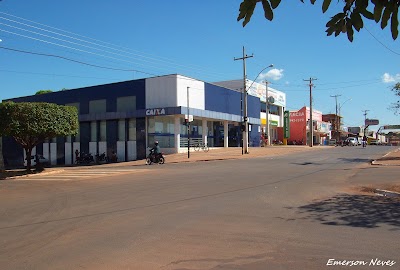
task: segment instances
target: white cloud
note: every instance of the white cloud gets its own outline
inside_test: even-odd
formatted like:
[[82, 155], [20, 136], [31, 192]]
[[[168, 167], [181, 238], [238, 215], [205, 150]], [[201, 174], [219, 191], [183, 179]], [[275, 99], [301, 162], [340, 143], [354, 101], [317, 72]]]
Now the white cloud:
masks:
[[260, 75], [260, 79], [263, 80], [267, 79], [274, 80], [276, 81], [281, 79], [284, 76], [283, 71], [285, 70], [281, 69], [272, 69], [267, 72]]
[[391, 83], [395, 82], [400, 81], [400, 75], [399, 73], [395, 75], [394, 76], [389, 74], [390, 73], [384, 73], [381, 78], [384, 83]]

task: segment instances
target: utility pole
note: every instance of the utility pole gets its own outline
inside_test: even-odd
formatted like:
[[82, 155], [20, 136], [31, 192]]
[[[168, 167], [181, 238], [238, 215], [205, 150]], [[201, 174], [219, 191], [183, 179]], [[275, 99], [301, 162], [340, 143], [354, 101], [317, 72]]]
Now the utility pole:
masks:
[[367, 128], [366, 123], [367, 116], [367, 112], [371, 110], [362, 110], [364, 117], [364, 136], [367, 136], [366, 133]]
[[187, 145], [188, 149], [187, 148], [188, 152], [188, 155], [187, 156], [189, 160], [190, 156], [190, 134], [191, 130], [190, 126], [190, 122], [189, 105], [189, 91], [190, 87], [187, 87], [187, 118], [188, 116], [187, 120], [187, 124], [188, 146]]
[[338, 105], [337, 98], [342, 95], [340, 95], [336, 94], [338, 95], [332, 95], [329, 97], [334, 97], [335, 99], [336, 105], [335, 122], [335, 126], [336, 140], [339, 141], [340, 139], [338, 131], [338, 122], [339, 124], [338, 117]]
[[271, 145], [270, 134], [269, 116], [269, 106], [268, 89], [268, 81], [265, 81], [266, 85], [266, 132], [268, 137], [267, 138], [267, 146]]
[[243, 111], [243, 122], [245, 126], [243, 131], [242, 134], [244, 150], [244, 153], [247, 154], [249, 153], [248, 147], [249, 137], [248, 120], [247, 99], [246, 74], [246, 59], [249, 58], [253, 57], [253, 55], [249, 56], [245, 54], [245, 48], [243, 45], [243, 56], [240, 58], [234, 58], [235, 62], [237, 60], [243, 60], [243, 86], [244, 84], [243, 91], [244, 98]]
[[313, 111], [312, 106], [312, 87], [314, 86], [313, 81], [318, 79], [314, 78], [311, 78], [311, 77], [307, 80], [308, 79], [304, 79], [304, 81], [308, 81], [309, 83], [310, 101], [310, 107], [309, 124], [309, 146], [312, 147], [313, 145], [313, 120], [312, 115]]

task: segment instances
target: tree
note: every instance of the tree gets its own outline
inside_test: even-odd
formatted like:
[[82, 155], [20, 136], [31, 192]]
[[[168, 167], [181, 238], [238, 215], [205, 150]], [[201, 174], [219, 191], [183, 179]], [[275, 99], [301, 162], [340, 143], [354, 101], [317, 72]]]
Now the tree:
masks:
[[71, 106], [64, 106], [51, 103], [34, 103], [24, 102], [18, 103], [8, 102], [0, 103], [0, 119], [3, 119], [0, 123], [0, 135], [9, 136], [13, 137], [24, 149], [27, 157], [27, 170], [30, 171], [31, 165], [31, 154], [34, 147], [46, 139], [61, 136], [73, 135], [77, 134], [79, 125], [78, 118], [78, 113], [76, 108]]
[[[398, 38], [398, 12], [400, 4], [400, 0], [344, 0], [340, 1], [343, 6], [343, 11], [338, 13], [331, 18], [326, 24], [327, 29], [326, 32], [328, 36], [335, 34], [335, 37], [343, 33], [347, 33], [349, 41], [353, 41], [354, 29], [358, 32], [364, 27], [364, 19], [373, 20], [377, 23], [380, 23], [381, 28], [383, 29], [387, 27], [390, 19], [391, 32], [394, 40]], [[257, 3], [261, 1], [264, 11], [264, 15], [267, 20], [272, 21], [274, 16], [273, 10], [277, 8], [281, 2], [281, 0], [244, 0], [240, 5], [237, 21], [243, 20], [243, 28], [250, 21]], [[325, 13], [329, 8], [332, 0], [323, 0], [322, 5], [322, 12]], [[316, 0], [310, 0], [311, 4], [315, 4]], [[303, 3], [304, 3], [304, 0], [299, 0]]]
[[[399, 100], [396, 102], [392, 103], [391, 108], [392, 109], [394, 110], [395, 114], [399, 114], [400, 112], [400, 100]], [[393, 86], [392, 91], [394, 91], [396, 96], [400, 97], [400, 83], [397, 83]]]
[[39, 95], [48, 93], [52, 93], [54, 91], [50, 90], [40, 90], [36, 92], [35, 95]]
[[2, 138], [0, 135], [0, 173], [4, 171], [5, 168], [3, 156], [2, 145]]

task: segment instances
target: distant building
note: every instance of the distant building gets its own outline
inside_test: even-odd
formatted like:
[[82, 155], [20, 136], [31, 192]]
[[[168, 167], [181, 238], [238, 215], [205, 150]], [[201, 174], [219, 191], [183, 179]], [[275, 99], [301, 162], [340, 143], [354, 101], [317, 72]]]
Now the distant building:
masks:
[[[278, 139], [278, 127], [283, 127], [283, 115], [286, 105], [286, 94], [268, 86], [268, 97], [272, 97], [273, 102], [269, 104], [269, 113], [268, 117], [269, 123], [269, 132], [267, 132], [266, 111], [266, 85], [249, 80], [246, 80], [246, 88], [249, 95], [254, 96], [259, 98], [261, 102], [260, 116], [262, 133], [265, 134], [269, 134], [271, 137], [271, 143]], [[215, 84], [224, 87], [235, 90], [241, 92], [243, 91], [243, 80], [231, 80], [229, 81], [215, 82]]]
[[[310, 140], [309, 142], [310, 134], [310, 127], [309, 123], [310, 119], [310, 108], [306, 106], [297, 111], [290, 111], [290, 138], [288, 138], [288, 144], [310, 145]], [[331, 123], [323, 121], [322, 112], [315, 110], [314, 109], [312, 114], [313, 122], [313, 144], [319, 144], [324, 145], [329, 140], [330, 136], [331, 127]]]

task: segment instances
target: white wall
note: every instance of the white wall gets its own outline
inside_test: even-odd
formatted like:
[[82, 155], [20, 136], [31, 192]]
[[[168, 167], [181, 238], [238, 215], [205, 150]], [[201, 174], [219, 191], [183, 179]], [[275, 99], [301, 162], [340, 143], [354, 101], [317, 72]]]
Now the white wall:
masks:
[[71, 165], [73, 161], [72, 158], [71, 151], [72, 153], [72, 143], [66, 142], [65, 145], [65, 164], [67, 165]]
[[151, 108], [174, 107], [180, 106], [187, 107], [187, 87], [190, 87], [189, 92], [189, 104], [190, 108], [205, 109], [205, 93], [204, 89], [205, 87], [204, 82], [183, 76], [179, 75], [171, 75], [167, 76], [164, 76], [146, 79], [146, 108]]
[[[99, 143], [99, 150], [98, 154], [100, 155], [104, 153], [105, 153], [107, 157], [107, 142], [102, 141], [100, 142]], [[95, 153], [94, 151], [93, 156], [95, 156], [96, 152]]]
[[57, 165], [57, 143], [50, 143], [50, 160], [49, 158], [51, 165]]
[[75, 151], [78, 150], [80, 153], [80, 142], [73, 142], [73, 161], [74, 165], [76, 161]]
[[187, 107], [187, 87], [189, 87], [189, 107], [198, 109], [205, 110], [205, 86], [204, 82], [196, 80], [186, 77], [178, 75], [177, 86], [177, 106]]
[[173, 107], [177, 107], [177, 94], [176, 90], [177, 84], [177, 79], [176, 75], [168, 75], [170, 76], [165, 76], [150, 78], [146, 79], [146, 108], [152, 108]]
[[127, 143], [127, 147], [128, 161], [135, 160], [137, 159], [137, 154], [136, 141], [128, 141]]
[[[89, 153], [93, 155], [93, 158], [97, 152], [97, 142], [89, 142]], [[86, 154], [88, 154], [87, 152]]]
[[50, 160], [50, 147], [49, 143], [43, 143], [43, 156], [49, 160]]
[[125, 161], [125, 141], [117, 141], [117, 153], [118, 161]]

